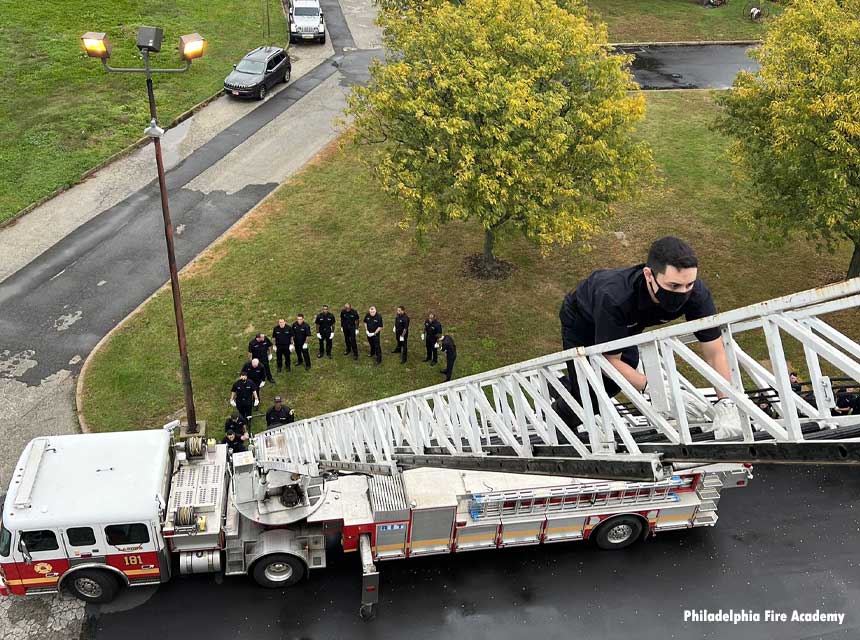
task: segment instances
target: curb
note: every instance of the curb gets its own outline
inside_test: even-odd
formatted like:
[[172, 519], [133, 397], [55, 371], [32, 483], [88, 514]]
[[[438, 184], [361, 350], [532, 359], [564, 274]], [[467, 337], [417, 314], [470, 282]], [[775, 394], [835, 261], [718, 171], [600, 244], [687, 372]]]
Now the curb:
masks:
[[[121, 320], [104, 336], [100, 339], [87, 356], [77, 376], [75, 392], [75, 407], [78, 423], [82, 433], [93, 433], [85, 419], [82, 410], [84, 381], [93, 358], [115, 333], [122, 328], [132, 319], [141, 312], [146, 305], [155, 297], [170, 288], [169, 279]], [[237, 220], [179, 271], [180, 276], [188, 269], [214, 249], [239, 225], [245, 222], [261, 207], [265, 205], [280, 192], [280, 188], [309, 167], [333, 144], [338, 144], [342, 136], [340, 134], [318, 152], [294, 174], [281, 183], [246, 213]]]
[[[64, 192], [83, 182], [97, 172], [105, 168], [109, 165], [141, 148], [150, 142], [150, 137], [144, 136], [117, 152], [113, 154], [95, 166], [87, 170], [72, 182], [59, 188], [20, 210], [7, 220], [0, 223], [0, 229], [14, 225], [22, 217], [31, 211]], [[223, 88], [216, 93], [211, 95], [174, 118], [166, 128], [168, 130], [178, 125], [212, 102], [223, 94]]]
[[641, 47], [674, 47], [697, 46], [740, 45], [745, 45], [752, 46], [762, 44], [762, 40], [736, 40], [714, 41], [688, 41], [666, 42], [644, 42], [622, 43], [609, 43], [608, 47], [618, 48]]

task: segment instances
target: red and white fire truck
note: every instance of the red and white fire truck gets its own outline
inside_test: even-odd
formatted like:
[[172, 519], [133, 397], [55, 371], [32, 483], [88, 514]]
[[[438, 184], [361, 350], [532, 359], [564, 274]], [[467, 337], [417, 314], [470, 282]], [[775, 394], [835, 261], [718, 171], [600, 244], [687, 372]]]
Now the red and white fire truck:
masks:
[[602, 549], [620, 549], [659, 531], [714, 525], [721, 488], [744, 486], [752, 472], [738, 463], [701, 466], [657, 482], [604, 481], [449, 469], [414, 469], [386, 476], [324, 474], [318, 478], [261, 468], [250, 451], [228, 457], [227, 446], [194, 438], [177, 444], [170, 429], [118, 433], [43, 437], [31, 441], [21, 455], [4, 501], [0, 534], [0, 593], [22, 595], [67, 590], [87, 602], [108, 602], [124, 588], [162, 583], [179, 574], [219, 572], [229, 575], [250, 575], [262, 587], [289, 587], [326, 564], [326, 536], [338, 532], [343, 550], [361, 555], [364, 578], [362, 614], [370, 614], [378, 596], [377, 560], [589, 539]]

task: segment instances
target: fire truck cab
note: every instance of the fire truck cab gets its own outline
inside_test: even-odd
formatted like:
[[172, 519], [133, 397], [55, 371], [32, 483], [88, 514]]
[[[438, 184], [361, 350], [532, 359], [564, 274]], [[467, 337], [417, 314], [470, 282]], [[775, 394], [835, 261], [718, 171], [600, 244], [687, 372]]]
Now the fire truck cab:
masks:
[[108, 602], [122, 587], [165, 582], [171, 577], [171, 566], [158, 517], [168, 498], [172, 464], [171, 434], [165, 430], [80, 436], [76, 435], [34, 439], [28, 444], [17, 463], [4, 504], [0, 526], [0, 593], [20, 595], [55, 591], [65, 587], [81, 599], [92, 602]]

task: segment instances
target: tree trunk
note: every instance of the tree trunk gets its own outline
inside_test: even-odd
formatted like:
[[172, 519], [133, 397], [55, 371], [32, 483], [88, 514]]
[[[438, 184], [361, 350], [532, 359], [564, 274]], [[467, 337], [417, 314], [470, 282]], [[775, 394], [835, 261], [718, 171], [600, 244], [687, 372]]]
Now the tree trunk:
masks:
[[854, 246], [853, 254], [849, 266], [847, 275], [848, 279], [860, 276], [860, 238], [858, 238], [853, 240]]
[[488, 265], [494, 265], [496, 262], [496, 258], [494, 254], [495, 236], [493, 229], [485, 229], [485, 233], [483, 255], [484, 262]]

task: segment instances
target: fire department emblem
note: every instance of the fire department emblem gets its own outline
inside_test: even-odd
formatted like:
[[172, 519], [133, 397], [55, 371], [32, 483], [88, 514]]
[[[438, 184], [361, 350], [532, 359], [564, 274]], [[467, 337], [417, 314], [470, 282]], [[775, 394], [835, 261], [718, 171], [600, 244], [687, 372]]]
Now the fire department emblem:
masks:
[[48, 563], [44, 562], [40, 562], [35, 565], [33, 569], [36, 573], [44, 575], [49, 574], [52, 570], [52, 565]]

